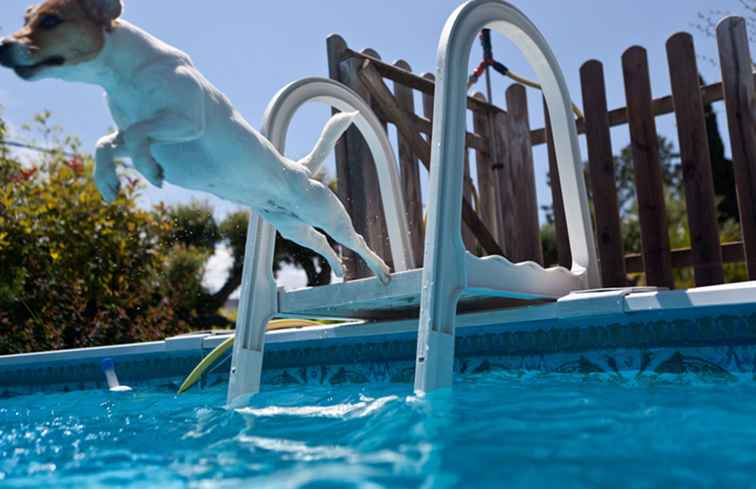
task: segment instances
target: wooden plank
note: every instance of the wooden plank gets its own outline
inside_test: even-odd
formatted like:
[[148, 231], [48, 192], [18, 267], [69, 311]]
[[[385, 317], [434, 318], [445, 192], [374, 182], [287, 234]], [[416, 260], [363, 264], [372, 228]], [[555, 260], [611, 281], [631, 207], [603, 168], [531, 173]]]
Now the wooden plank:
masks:
[[529, 118], [526, 89], [522, 84], [512, 84], [506, 91], [508, 122], [507, 134], [509, 161], [508, 169], [510, 179], [516, 187], [516, 201], [513, 210], [517, 236], [510, 254], [510, 259], [515, 262], [533, 261], [543, 265], [543, 252], [540, 237], [540, 231], [536, 185], [534, 170], [534, 161], [529, 136]]
[[[742, 242], [735, 242], [731, 243], [723, 243], [721, 246], [722, 254], [724, 263], [741, 263], [745, 261], [745, 256], [744, 247]], [[693, 251], [689, 248], [673, 249], [671, 253], [672, 259], [672, 265], [674, 269], [690, 267], [694, 265]], [[627, 273], [644, 273], [643, 258], [643, 254], [630, 254], [625, 256], [626, 266]]]
[[607, 108], [605, 81], [603, 67], [599, 61], [593, 60], [584, 63], [580, 70], [583, 103], [592, 195], [594, 209], [598, 251], [603, 287], [623, 287], [627, 285], [627, 281], [616, 184], [614, 162]]
[[[366, 142], [360, 133], [360, 139], [368, 156], [362, 161], [370, 167], [364, 171], [364, 187], [370, 208], [368, 227], [368, 233], [365, 237], [372, 250], [382, 257], [387, 264], [393, 268], [393, 262], [387, 225], [382, 201], [377, 169]], [[357, 81], [355, 85], [359, 87], [358, 92], [371, 106], [375, 112], [375, 102], [370, 98], [369, 91]], [[379, 53], [371, 48], [366, 48], [361, 52], [377, 59], [381, 59]], [[353, 76], [358, 66], [349, 68], [348, 73]], [[388, 126], [385, 119], [381, 121], [385, 131], [388, 132]], [[370, 193], [371, 189], [375, 189], [374, 193]], [[352, 129], [357, 129], [353, 125]]]
[[[423, 114], [427, 120], [431, 121], [431, 131], [428, 133], [429, 137], [432, 133], [432, 124], [434, 112], [434, 98], [433, 93], [421, 92], [422, 98]], [[425, 73], [421, 75], [424, 80], [427, 80], [431, 83], [435, 84], [435, 76], [431, 73]]]
[[[381, 75], [375, 69], [371, 61], [366, 61], [359, 73], [360, 78], [369, 89], [377, 105], [379, 115], [396, 126], [398, 131], [405, 137], [411, 146], [413, 152], [430, 172], [431, 145], [424, 140], [411, 121], [397, 104], [396, 100], [383, 82]], [[463, 220], [473, 231], [484, 249], [487, 253], [501, 255], [502, 251], [494, 238], [475, 212], [473, 207], [468, 200], [463, 198], [462, 204]]]
[[559, 174], [554, 142], [550, 122], [550, 116], [547, 104], [544, 97], [543, 102], [547, 149], [549, 165], [549, 177], [552, 196], [552, 200], [554, 219], [557, 251], [558, 253], [558, 265], [569, 269], [572, 265], [572, 260], [569, 237], [564, 208], [564, 203]]
[[509, 114], [502, 112], [493, 115], [494, 146], [493, 151], [493, 163], [492, 168], [495, 186], [498, 221], [497, 225], [498, 233], [497, 238], [503, 249], [506, 257], [511, 259], [513, 250], [516, 246], [517, 235], [519, 231], [516, 226], [514, 210], [516, 206], [514, 183], [510, 177], [509, 165], [510, 161], [507, 133], [509, 124]]
[[717, 26], [717, 36], [725, 102], [735, 171], [741, 230], [744, 243], [748, 275], [751, 280], [756, 280], [756, 98], [754, 86], [753, 68], [746, 22], [742, 17], [728, 17]]
[[[479, 197], [477, 210], [483, 222], [491, 229], [494, 234], [498, 236], [497, 209], [497, 205], [495, 179], [492, 164], [493, 164], [488, 151], [482, 151], [476, 148], [475, 150]], [[473, 130], [478, 134], [490, 141], [493, 141], [491, 118], [489, 113], [476, 110], [473, 113]], [[485, 100], [485, 96], [479, 92], [473, 95], [476, 99]]]
[[[398, 150], [402, 190], [405, 201], [410, 238], [410, 242], [417, 267], [421, 268], [423, 263], [424, 245], [424, 236], [423, 213], [419, 164], [417, 158], [412, 151], [411, 146], [402, 135], [398, 133]], [[399, 83], [394, 83], [394, 92], [397, 103], [401, 109], [407, 113], [413, 114], [415, 110], [413, 91], [409, 88]], [[398, 68], [411, 72], [411, 67], [405, 60], [399, 60], [394, 64]]]
[[657, 130], [651, 106], [652, 100], [646, 49], [635, 46], [626, 50], [622, 57], [623, 72], [628, 110], [632, 152], [634, 164], [636, 189], [638, 201], [640, 225], [647, 285], [674, 288], [664, 196], [662, 169], [659, 154]]
[[[353, 51], [347, 48], [342, 55], [343, 59], [353, 58], [372, 61], [375, 69], [384, 77], [406, 87], [419, 91], [424, 94], [432, 96], [435, 90], [435, 82], [427, 77], [422, 77], [385, 63], [378, 58], [371, 56], [365, 52], [361, 53]], [[466, 144], [470, 147], [483, 152], [488, 151], [489, 143], [485, 138], [476, 133], [466, 132]], [[432, 123], [430, 119], [412, 114], [411, 118], [423, 133], [430, 136], [432, 129]], [[479, 110], [501, 112], [502, 109], [490, 104], [470, 98], [468, 105], [471, 110]]]
[[[339, 196], [349, 212], [356, 231], [364, 236], [370, 247], [390, 265], [391, 256], [377, 174], [369, 148], [356, 127], [352, 126], [347, 131], [340, 144], [343, 148], [336, 151], [336, 164]], [[357, 74], [359, 67], [353, 60], [337, 61], [343, 58], [343, 53], [348, 49], [343, 39], [336, 35], [328, 37], [329, 69], [331, 77], [343, 83], [357, 92], [371, 104], [369, 93], [362, 84]], [[353, 251], [343, 248], [344, 261], [347, 271], [345, 277], [349, 280], [373, 275], [363, 261]]]
[[[486, 137], [476, 133], [466, 132], [465, 137], [465, 142], [467, 147], [486, 153], [489, 151], [489, 142]], [[407, 114], [409, 119], [417, 126], [417, 130], [430, 137], [432, 133], [432, 123], [430, 119], [414, 114]]]
[[679, 140], [691, 243], [693, 253], [695, 284], [699, 286], [714, 285], [724, 283], [724, 275], [721, 250], [710, 155], [703, 103], [699, 85], [699, 76], [693, 39], [689, 33], [679, 33], [672, 36], [667, 43], [667, 53]]
[[[721, 82], [712, 84], [701, 87], [702, 96], [704, 104], [707, 104], [723, 100], [723, 91]], [[652, 111], [657, 116], [669, 114], [674, 112], [674, 108], [672, 96], [665, 96], [653, 100], [652, 105]], [[609, 125], [612, 127], [620, 126], [628, 123], [627, 110], [624, 106], [612, 110], [608, 112]], [[533, 146], [545, 144], [545, 128], [531, 130], [531, 142]], [[585, 134], [585, 128], [583, 120], [576, 120], [578, 134]]]
[[[435, 87], [435, 83], [427, 79], [397, 68], [365, 53], [364, 51], [361, 53], [348, 49], [343, 54], [345, 58], [353, 57], [362, 61], [371, 61], [374, 68], [381, 76], [395, 82], [399, 83], [428, 95], [434, 95]], [[474, 99], [473, 97], [468, 97], [467, 107], [472, 110], [484, 110], [501, 111], [501, 109], [489, 103]]]
[[[359, 199], [353, 201], [352, 196], [355, 186], [360, 184], [350, 177], [351, 175], [349, 161], [350, 156], [347, 146], [347, 137], [342, 137], [336, 144], [334, 152], [337, 180], [337, 194], [352, 218], [364, 214], [363, 200]], [[344, 39], [335, 33], [327, 37], [327, 53], [330, 79], [342, 82], [340, 62], [348, 48]], [[359, 259], [353, 251], [345, 247], [341, 247], [343, 261], [346, 268], [345, 279], [350, 280], [356, 278], [369, 276], [369, 270]], [[356, 232], [364, 232], [364, 225]], [[337, 109], [333, 109], [332, 113], [337, 113]]]

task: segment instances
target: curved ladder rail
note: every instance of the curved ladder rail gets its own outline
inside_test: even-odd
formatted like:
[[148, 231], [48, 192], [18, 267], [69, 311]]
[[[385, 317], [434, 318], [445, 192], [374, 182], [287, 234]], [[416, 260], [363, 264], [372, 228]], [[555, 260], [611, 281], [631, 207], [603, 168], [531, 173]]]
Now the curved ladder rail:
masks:
[[[463, 292], [486, 284], [505, 291], [508, 285], [523, 288], [516, 279], [524, 277], [539, 289], [548, 289], [550, 281], [559, 282], [550, 290], [567, 293], [571, 290], [598, 287], [600, 283], [597, 260], [585, 187], [582, 175], [580, 153], [569, 93], [559, 65], [546, 40], [526, 16], [510, 4], [499, 0], [472, 0], [459, 7], [447, 21], [438, 47], [430, 179], [426, 240], [414, 391], [421, 394], [432, 390], [452, 386], [455, 322], [457, 303]], [[571, 271], [559, 268], [544, 270], [534, 263], [512, 264], [501, 258], [477, 259], [465, 251], [460, 231], [462, 193], [467, 70], [471, 47], [478, 33], [485, 28], [490, 28], [514, 42], [537, 73], [550, 112], [561, 185], [565, 196], [564, 205], [573, 260]], [[482, 273], [492, 276], [490, 265], [495, 265], [504, 272], [495, 275], [497, 283], [485, 279]]]
[[[262, 132], [283, 155], [288, 128], [296, 111], [307, 102], [320, 102], [342, 111], [359, 111], [355, 123], [368, 144], [376, 165], [389, 236], [395, 272], [410, 270], [415, 266], [409, 240], [409, 234], [395, 156], [383, 126], [370, 108], [360, 96], [345, 86], [333, 80], [313, 77], [291, 83], [276, 94], [266, 109]], [[240, 404], [259, 391], [263, 357], [265, 326], [278, 311], [278, 291], [272, 271], [276, 229], [252, 211], [249, 224], [242, 284], [227, 400], [230, 405]], [[319, 169], [311, 168], [314, 174]]]

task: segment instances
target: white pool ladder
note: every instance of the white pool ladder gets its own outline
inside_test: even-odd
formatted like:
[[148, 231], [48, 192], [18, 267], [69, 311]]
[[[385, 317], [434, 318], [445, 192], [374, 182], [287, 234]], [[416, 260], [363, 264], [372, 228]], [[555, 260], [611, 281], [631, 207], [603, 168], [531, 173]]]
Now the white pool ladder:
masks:
[[[477, 301], [505, 301], [554, 300], [572, 291], [599, 287], [600, 279], [571, 100], [559, 64], [542, 35], [518, 9], [501, 0], [472, 0], [459, 7], [447, 21], [439, 44], [434, 113], [424, 269], [414, 269], [394, 153], [379, 120], [357, 94], [333, 80], [310, 78], [289, 85], [275, 96], [266, 112], [263, 132], [282, 152], [290, 120], [304, 102], [321, 102], [341, 110], [356, 110], [361, 113], [356, 123], [371, 149], [377, 169], [395, 268], [390, 285], [384, 286], [374, 278], [288, 292], [277, 290], [272, 271], [275, 229], [253, 214], [250, 221], [228, 396], [229, 403], [243, 403], [260, 388], [265, 328], [269, 319], [275, 315], [387, 319], [419, 307], [419, 328], [414, 391], [421, 393], [452, 386], [455, 324], [458, 307], [475, 306]], [[467, 70], [472, 43], [482, 28], [489, 28], [509, 38], [519, 47], [539, 77], [550, 113], [573, 262], [570, 270], [560, 267], [545, 269], [532, 261], [514, 264], [502, 257], [477, 258], [466, 251], [461, 236], [461, 204], [462, 200]]]
[[582, 288], [599, 287], [600, 281], [576, 128], [571, 106], [571, 98], [557, 60], [543, 36], [525, 15], [512, 5], [498, 0], [473, 0], [462, 5], [448, 18], [438, 47], [433, 129], [432, 138], [434, 142], [431, 160], [429, 214], [425, 248], [425, 263], [416, 366], [415, 392], [424, 392], [451, 385], [454, 351], [454, 322], [457, 300], [462, 290], [470, 286], [470, 256], [465, 251], [460, 232], [461, 203], [463, 187], [464, 135], [466, 124], [466, 95], [470, 49], [481, 29], [489, 28], [508, 38], [519, 48], [534, 70], [542, 86], [550, 114], [561, 186], [565, 197], [564, 206], [573, 261], [571, 275], [582, 278]]

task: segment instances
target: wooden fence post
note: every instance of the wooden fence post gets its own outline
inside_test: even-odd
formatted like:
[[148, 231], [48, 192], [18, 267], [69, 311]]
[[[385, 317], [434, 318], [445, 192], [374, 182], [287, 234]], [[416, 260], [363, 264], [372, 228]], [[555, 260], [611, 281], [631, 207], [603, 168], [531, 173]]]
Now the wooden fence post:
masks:
[[508, 130], [507, 134], [509, 162], [509, 177], [516, 189], [516, 202], [512, 210], [517, 231], [517, 239], [513, 240], [513, 246], [510, 258], [513, 262], [534, 261], [543, 265], [543, 256], [541, 242], [534, 165], [530, 135], [529, 117], [526, 92], [525, 87], [519, 84], [513, 84], [506, 90]]
[[543, 101], [545, 130], [549, 167], [549, 176], [552, 198], [555, 229], [556, 243], [558, 255], [558, 265], [569, 269], [572, 265], [572, 258], [564, 208], [564, 204], [559, 175], [554, 142], [550, 121], [550, 117], [545, 97]]
[[622, 57], [623, 71], [636, 184], [646, 280], [648, 285], [657, 286], [674, 287], [669, 240], [665, 207], [662, 170], [659, 156], [658, 139], [652, 104], [652, 98], [646, 50], [638, 46], [634, 46], [625, 51]]
[[[489, 142], [487, 152], [480, 149], [475, 150], [478, 185], [478, 212], [482, 220], [496, 236], [499, 236], [498, 231], [497, 208], [496, 190], [494, 173], [492, 167], [491, 154], [493, 150], [494, 140], [492, 130], [490, 114], [477, 109], [473, 113], [473, 129], [475, 133], [485, 138]], [[472, 96], [480, 101], [486, 101], [485, 96], [479, 92]]]
[[512, 259], [519, 233], [515, 219], [515, 210], [517, 203], [515, 196], [514, 183], [510, 176], [510, 158], [508, 145], [509, 113], [501, 111], [495, 114], [493, 118], [494, 142], [494, 162], [492, 166], [495, 183], [499, 222], [498, 227], [498, 240], [507, 258]]
[[751, 280], [756, 280], [756, 97], [754, 90], [753, 64], [749, 47], [748, 33], [745, 19], [738, 17], [729, 17], [720, 22], [717, 28], [717, 36], [724, 94], [735, 172], [740, 218], [748, 275]]
[[[349, 212], [356, 231], [364, 236], [371, 248], [389, 264], [392, 262], [376, 169], [369, 148], [356, 127], [352, 126], [347, 131], [335, 150], [338, 185], [338, 194]], [[327, 47], [330, 77], [345, 84], [361, 95], [370, 103], [369, 94], [359, 80], [358, 73], [360, 62], [355, 59], [343, 59], [348, 47], [344, 39], [337, 35], [330, 35], [327, 40]], [[346, 279], [352, 279], [370, 276], [371, 272], [358, 256], [350, 250], [344, 249], [344, 259], [347, 270]]]
[[591, 184], [592, 196], [596, 224], [597, 244], [603, 287], [623, 287], [627, 285], [624, 252], [615, 176], [614, 158], [610, 133], [603, 66], [599, 61], [591, 60], [582, 65], [580, 71]]
[[681, 156], [691, 244], [694, 263], [695, 285], [700, 286], [720, 284], [724, 282], [724, 275], [717, 217], [709, 147], [695, 51], [692, 36], [688, 33], [677, 33], [667, 41], [667, 51]]
[[[408, 224], [410, 235], [410, 241], [415, 259], [416, 266], [420, 269], [423, 265], [424, 243], [423, 208], [422, 203], [419, 166], [417, 157], [412, 151], [410, 143], [398, 132], [398, 150], [402, 184], [402, 188], [405, 200], [408, 217]], [[414, 114], [415, 110], [414, 98], [412, 89], [395, 81], [394, 91], [397, 102], [402, 109], [409, 113]], [[411, 67], [405, 60], [399, 60], [394, 65], [411, 73]]]

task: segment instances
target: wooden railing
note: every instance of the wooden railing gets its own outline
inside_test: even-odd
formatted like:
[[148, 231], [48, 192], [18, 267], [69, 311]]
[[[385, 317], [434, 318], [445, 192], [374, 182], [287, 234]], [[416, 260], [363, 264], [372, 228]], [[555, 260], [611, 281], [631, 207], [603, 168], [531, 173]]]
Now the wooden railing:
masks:
[[[743, 19], [731, 18], [719, 25], [718, 34], [722, 82], [700, 87], [692, 36], [686, 33], [675, 34], [666, 43], [672, 95], [652, 98], [646, 50], [634, 45], [621, 56], [627, 106], [608, 110], [602, 63], [592, 60], [585, 63], [580, 71], [584, 116], [577, 121], [578, 132], [586, 137], [597, 242], [604, 286], [626, 286], [628, 273], [645, 273], [648, 285], [674, 287], [673, 268], [693, 267], [696, 286], [723, 283], [723, 263], [746, 262], [749, 279], [756, 279], [756, 119], [754, 99], [754, 76]], [[507, 111], [487, 102], [480, 93], [467, 99], [473, 126], [466, 134], [466, 153], [474, 151], [477, 181], [470, 179], [470, 158], [466, 157], [466, 176], [463, 207], [463, 241], [470, 252], [503, 255], [515, 262], [530, 260], [543, 264], [532, 147], [547, 144], [559, 264], [569, 268], [571, 260], [555, 154], [546, 104], [543, 128], [531, 129], [525, 88], [514, 83], [506, 91]], [[434, 84], [432, 75], [415, 76], [406, 62], [385, 63], [375, 50], [354, 51], [336, 34], [327, 39], [330, 76], [360, 93], [371, 105], [381, 120], [397, 129], [399, 161], [413, 249], [417, 264], [423, 264], [423, 220], [419, 162], [427, 169], [430, 164]], [[338, 189], [359, 230], [380, 255], [389, 256], [377, 182], [364, 142], [358, 132], [349, 130], [336, 152]], [[720, 244], [704, 109], [704, 105], [725, 100], [735, 169], [742, 241]], [[670, 246], [655, 117], [674, 113], [676, 120], [691, 244], [689, 249], [672, 250]], [[630, 134], [643, 253], [624, 256], [610, 128], [627, 124]], [[368, 274], [354, 258], [347, 256], [351, 279]], [[422, 115], [415, 108], [413, 90], [422, 94]]]

